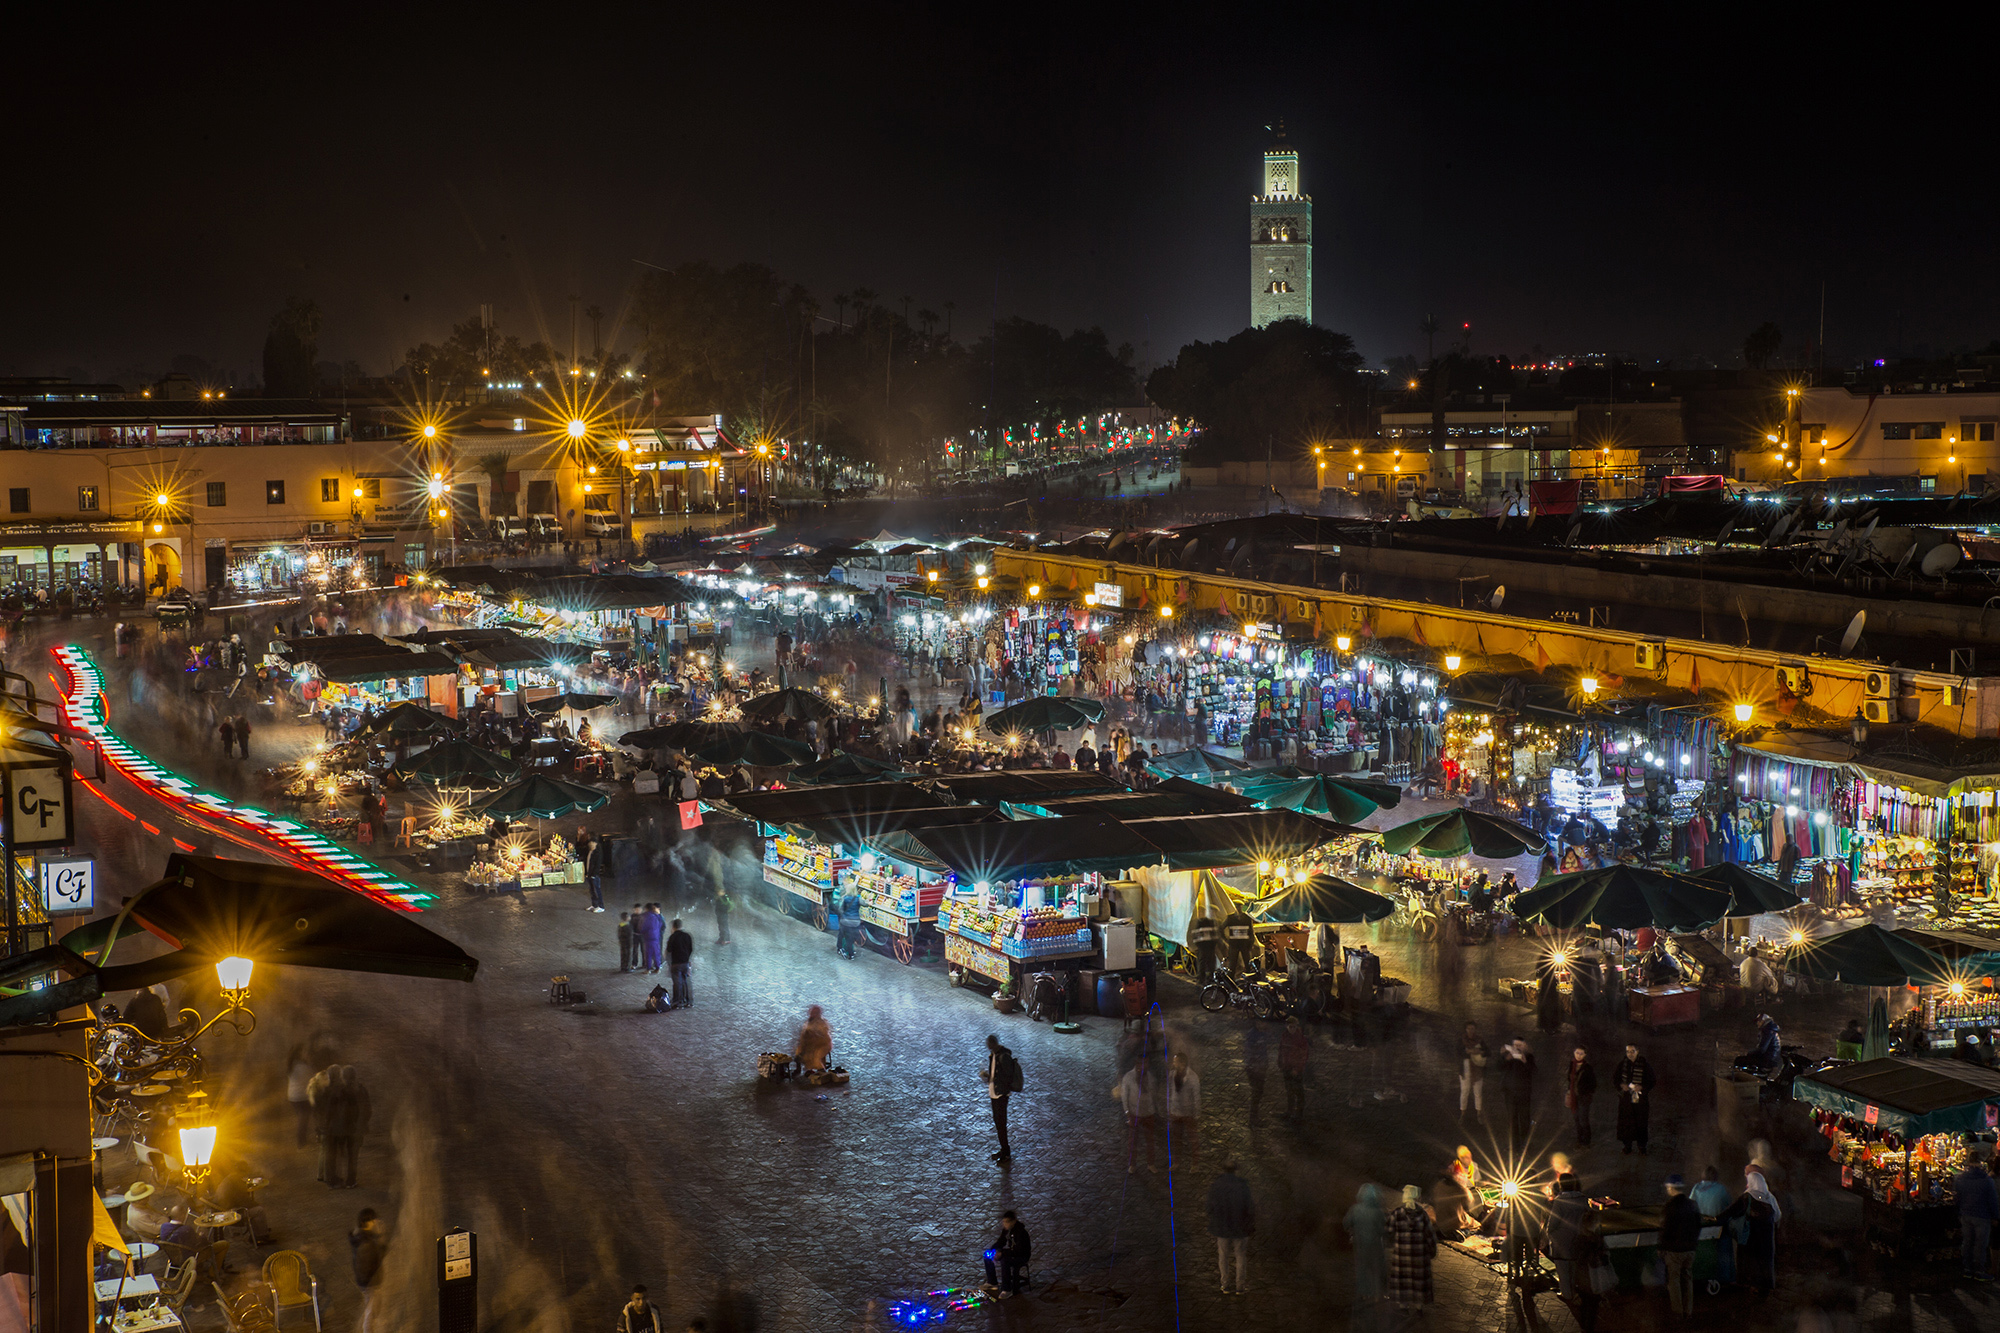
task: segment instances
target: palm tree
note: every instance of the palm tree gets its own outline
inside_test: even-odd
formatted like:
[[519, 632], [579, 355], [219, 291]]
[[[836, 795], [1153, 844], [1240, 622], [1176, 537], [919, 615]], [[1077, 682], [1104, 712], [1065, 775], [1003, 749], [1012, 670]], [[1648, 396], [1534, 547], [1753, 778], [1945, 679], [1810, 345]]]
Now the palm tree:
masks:
[[951, 301], [943, 302], [945, 313], [945, 320], [947, 327], [946, 338], [948, 342], [952, 338], [952, 313], [955, 308], [955, 302]]
[[850, 302], [849, 293], [837, 293], [833, 299], [840, 317], [839, 324], [840, 329], [845, 330], [846, 309]]
[[851, 294], [856, 310], [856, 319], [857, 325], [863, 320], [867, 311], [871, 309], [877, 293], [870, 289], [864, 288], [856, 288]]
[[931, 335], [939, 318], [936, 313], [927, 309], [923, 309], [918, 312], [917, 318], [924, 331], [927, 338]]
[[584, 314], [590, 321], [593, 327], [592, 360], [600, 363], [604, 357], [601, 341], [601, 324], [604, 313], [601, 307], [594, 304], [585, 310]]

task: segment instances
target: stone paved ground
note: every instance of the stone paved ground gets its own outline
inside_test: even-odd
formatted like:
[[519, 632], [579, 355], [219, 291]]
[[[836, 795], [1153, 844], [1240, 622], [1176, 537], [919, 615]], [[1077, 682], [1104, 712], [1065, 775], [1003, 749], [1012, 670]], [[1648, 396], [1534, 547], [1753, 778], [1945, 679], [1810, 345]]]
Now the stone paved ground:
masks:
[[[359, 1326], [342, 1234], [360, 1205], [382, 1209], [395, 1237], [375, 1329], [429, 1328], [434, 1237], [456, 1223], [480, 1232], [484, 1330], [606, 1329], [626, 1283], [646, 1281], [678, 1330], [728, 1283], [755, 1296], [766, 1330], [885, 1329], [888, 1302], [971, 1281], [999, 1209], [1017, 1208], [1036, 1235], [1036, 1296], [949, 1317], [944, 1329], [1502, 1328], [1572, 1327], [1552, 1295], [1524, 1305], [1487, 1269], [1451, 1252], [1438, 1259], [1438, 1306], [1406, 1320], [1351, 1308], [1351, 1267], [1338, 1222], [1361, 1182], [1428, 1184], [1457, 1141], [1498, 1152], [1486, 1131], [1456, 1125], [1452, 1041], [1467, 1016], [1492, 1037], [1527, 1034], [1546, 1072], [1558, 1067], [1573, 1038], [1534, 1035], [1528, 1012], [1498, 999], [1496, 977], [1526, 973], [1531, 948], [1518, 941], [1471, 949], [1453, 970], [1386, 929], [1372, 932], [1386, 970], [1415, 984], [1414, 1014], [1374, 1050], [1342, 1050], [1317, 1033], [1306, 1121], [1296, 1129], [1271, 1116], [1250, 1128], [1239, 1066], [1244, 1017], [1201, 1013], [1187, 988], [1169, 979], [1161, 994], [1172, 1040], [1190, 1051], [1206, 1082], [1201, 1163], [1127, 1177], [1112, 1080], [1117, 1023], [1090, 1017], [1074, 1037], [992, 1011], [982, 994], [950, 989], [936, 964], [902, 967], [874, 952], [842, 962], [825, 936], [760, 906], [736, 914], [733, 946], [715, 949], [711, 921], [697, 916], [696, 1008], [656, 1017], [637, 1012], [651, 978], [617, 976], [612, 915], [585, 914], [582, 887], [486, 899], [450, 887], [422, 922], [464, 944], [483, 964], [475, 985], [269, 968], [256, 978], [257, 1033], [207, 1039], [230, 1141], [272, 1182], [265, 1195], [283, 1243], [305, 1251], [320, 1276], [329, 1329]], [[1855, 1250], [1855, 1213], [1793, 1121], [1780, 1120], [1787, 1212], [1780, 1293], [1762, 1308], [1735, 1294], [1704, 1302], [1707, 1326], [1791, 1327], [1806, 1308], [1853, 1306], [1870, 1329], [1996, 1328], [1995, 1304], [1936, 1275], [1898, 1272]], [[1741, 1013], [1643, 1040], [1663, 1076], [1651, 1156], [1620, 1156], [1615, 1143], [1576, 1154], [1591, 1192], [1652, 1199], [1667, 1171], [1739, 1170], [1743, 1146], [1717, 1143], [1709, 1069], [1747, 1040]], [[286, 1050], [307, 1039], [358, 1068], [376, 1100], [359, 1190], [334, 1192], [314, 1183], [310, 1151], [294, 1148], [281, 1084]], [[1240, 1159], [1261, 1209], [1249, 1296], [1218, 1296], [1201, 1202], [1215, 1162]], [[756, 1086], [755, 1054], [785, 1045], [808, 1003], [825, 1004], [852, 1086], [826, 1094]], [[230, 785], [244, 775], [175, 739], [172, 700], [122, 693], [113, 680], [112, 719], [164, 760]], [[988, 1163], [993, 1135], [976, 1074], [989, 1030], [1016, 1049], [1029, 1082], [1012, 1115], [1017, 1158], [1009, 1171]], [[167, 846], [94, 801], [83, 814], [100, 856], [131, 885], [155, 874]], [[1544, 1073], [1531, 1160], [1569, 1144], [1554, 1072]], [[1605, 1327], [1655, 1327], [1666, 1320], [1656, 1292], [1610, 1302]], [[562, 1011], [546, 1004], [547, 978], [560, 971], [590, 994], [588, 1006]], [[1826, 1006], [1785, 1020], [1825, 1041], [1846, 1014]], [[618, 885], [610, 902], [675, 898], [671, 884]], [[1586, 1031], [1604, 1070], [1629, 1031]], [[256, 742], [265, 755], [313, 734], [266, 727]], [[115, 786], [111, 794], [172, 835], [171, 819]], [[622, 829], [632, 813], [620, 802], [589, 822]], [[196, 1326], [220, 1326], [212, 1306]]]

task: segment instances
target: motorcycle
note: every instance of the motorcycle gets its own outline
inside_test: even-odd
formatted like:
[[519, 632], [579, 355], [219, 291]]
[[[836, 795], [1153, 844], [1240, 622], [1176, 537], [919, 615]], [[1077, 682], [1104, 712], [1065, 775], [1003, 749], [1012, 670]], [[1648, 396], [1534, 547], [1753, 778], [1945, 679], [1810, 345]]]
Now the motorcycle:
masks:
[[1218, 966], [1213, 979], [1201, 992], [1201, 1007], [1210, 1012], [1217, 1012], [1227, 1008], [1246, 1009], [1258, 1018], [1280, 1018], [1288, 1006], [1269, 983], [1252, 976], [1238, 977], [1226, 967]]

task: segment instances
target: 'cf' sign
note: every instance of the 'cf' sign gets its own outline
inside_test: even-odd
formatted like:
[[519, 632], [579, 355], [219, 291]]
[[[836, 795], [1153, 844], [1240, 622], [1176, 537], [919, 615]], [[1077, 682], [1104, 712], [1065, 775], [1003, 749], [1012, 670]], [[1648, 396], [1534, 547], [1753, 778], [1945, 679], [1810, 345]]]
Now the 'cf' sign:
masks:
[[68, 845], [72, 840], [72, 830], [68, 774], [57, 765], [16, 767], [6, 771], [6, 806], [9, 841], [15, 849]]

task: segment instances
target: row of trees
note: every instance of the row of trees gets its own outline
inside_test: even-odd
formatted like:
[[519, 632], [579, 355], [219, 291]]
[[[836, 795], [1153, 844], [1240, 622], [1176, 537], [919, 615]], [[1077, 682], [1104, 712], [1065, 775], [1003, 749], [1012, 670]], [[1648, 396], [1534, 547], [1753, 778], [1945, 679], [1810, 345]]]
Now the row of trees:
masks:
[[1140, 401], [1130, 346], [1112, 347], [1101, 329], [1062, 331], [1022, 318], [1001, 319], [971, 344], [952, 338], [950, 307], [943, 318], [906, 300], [891, 305], [864, 287], [835, 296], [831, 315], [813, 293], [762, 265], [693, 263], [647, 273], [635, 295], [631, 323], [638, 328], [638, 347], [631, 357], [598, 349], [573, 366], [545, 342], [526, 342], [474, 320], [456, 326], [444, 340], [409, 348], [399, 374], [426, 400], [453, 398], [489, 383], [553, 386], [579, 370], [607, 388], [610, 404], [670, 417], [722, 413], [744, 433], [811, 441], [826, 454], [917, 472], [932, 464], [943, 439], [1132, 407]]
[[1288, 459], [1307, 449], [1313, 440], [1367, 434], [1376, 377], [1363, 372], [1363, 361], [1349, 336], [1293, 318], [1246, 330], [1223, 342], [1187, 344], [1172, 362], [1153, 371], [1146, 383], [1147, 398], [1170, 414], [1198, 422], [1204, 430], [1188, 457], [1191, 462], [1207, 464], [1234, 458], [1263, 458], [1269, 450]]

